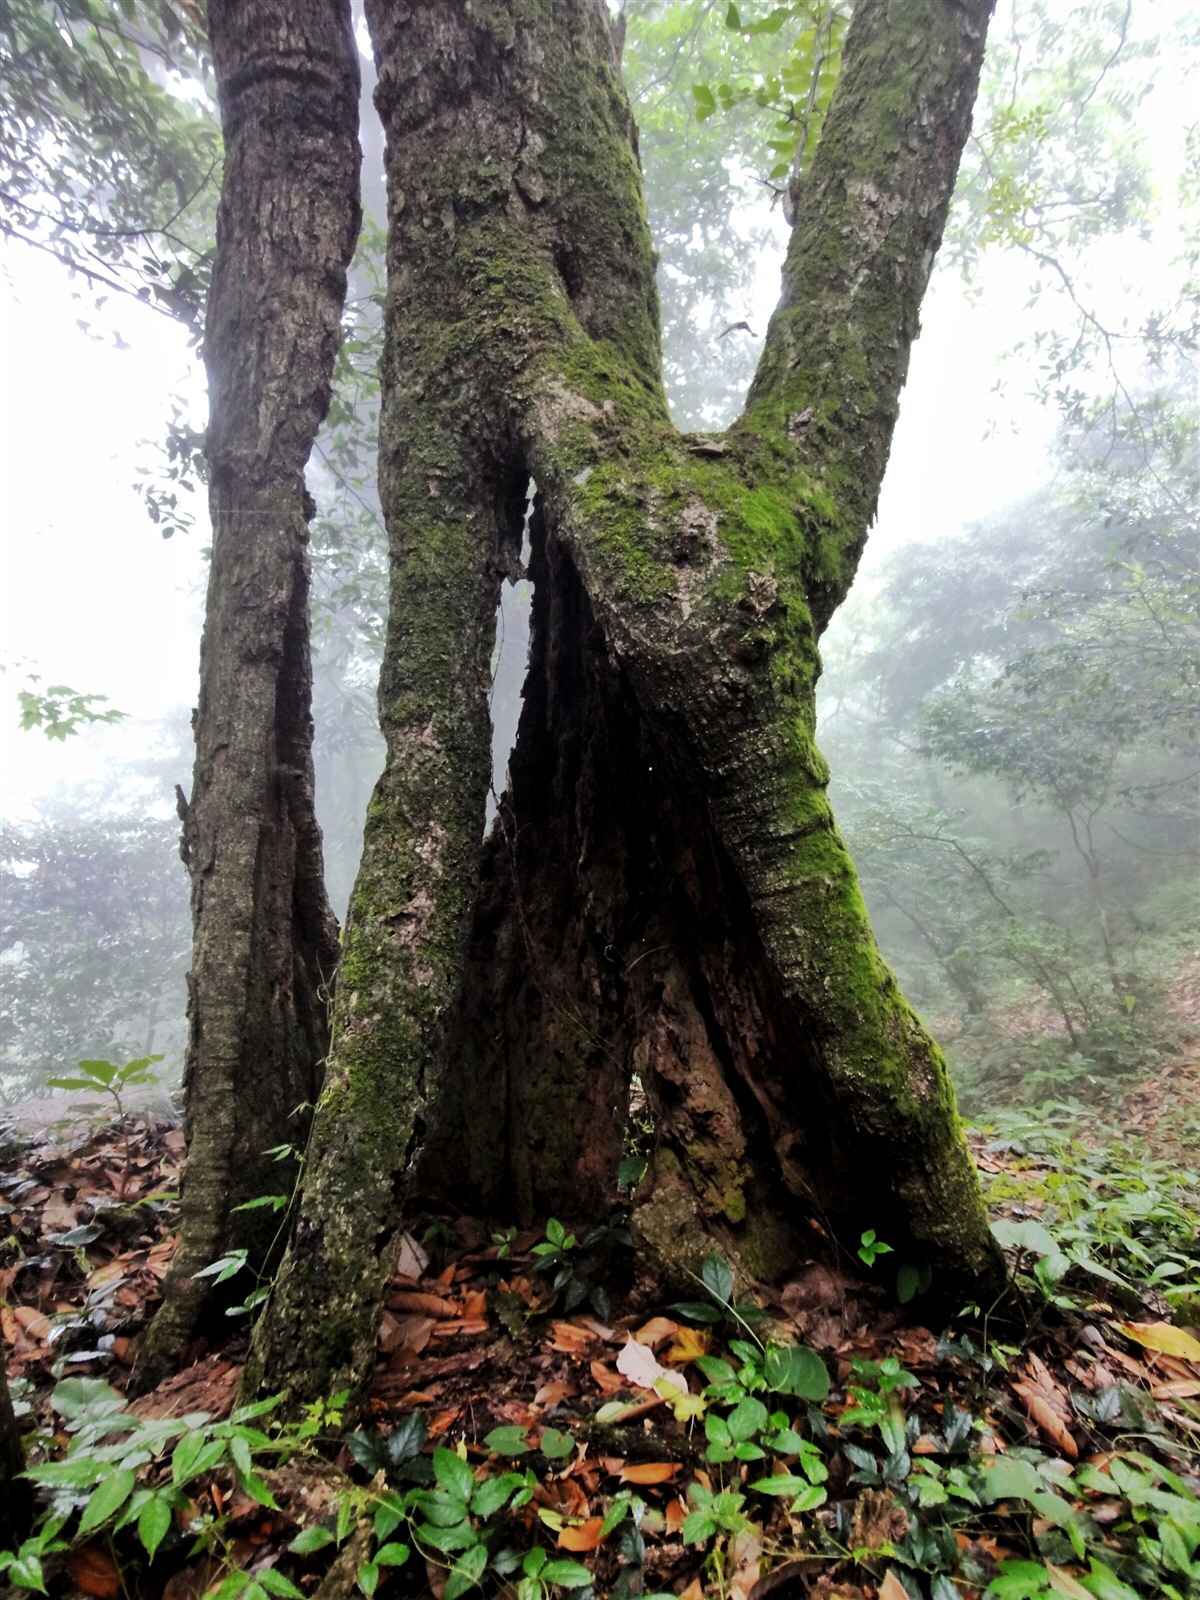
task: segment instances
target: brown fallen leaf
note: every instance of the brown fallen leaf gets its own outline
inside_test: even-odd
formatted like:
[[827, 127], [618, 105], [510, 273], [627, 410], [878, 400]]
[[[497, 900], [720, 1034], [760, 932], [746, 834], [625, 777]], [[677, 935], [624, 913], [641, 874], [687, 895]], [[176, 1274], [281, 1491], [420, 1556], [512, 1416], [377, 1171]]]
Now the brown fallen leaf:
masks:
[[628, 1465], [623, 1468], [620, 1475], [622, 1481], [642, 1485], [650, 1485], [667, 1482], [679, 1472], [679, 1463], [652, 1462]]
[[592, 1331], [573, 1322], [555, 1321], [552, 1325], [552, 1333], [551, 1348], [560, 1353], [564, 1353], [577, 1357], [591, 1344], [595, 1342], [596, 1336]]
[[1051, 1443], [1069, 1460], [1078, 1459], [1078, 1448], [1062, 1414], [1054, 1391], [1035, 1379], [1015, 1380], [1012, 1386], [1024, 1405], [1027, 1413]]
[[908, 1592], [893, 1570], [889, 1568], [880, 1586], [878, 1600], [909, 1600]]
[[559, 1547], [573, 1552], [584, 1553], [593, 1551], [598, 1547], [604, 1518], [593, 1517], [576, 1526], [566, 1526], [559, 1533], [557, 1542]]
[[120, 1574], [110, 1554], [102, 1545], [92, 1542], [72, 1551], [67, 1558], [66, 1565], [71, 1578], [79, 1590], [99, 1600], [116, 1600], [122, 1590]]
[[388, 1306], [390, 1310], [411, 1313], [419, 1313], [436, 1318], [456, 1318], [459, 1314], [460, 1308], [456, 1303], [438, 1295], [417, 1290], [394, 1290], [388, 1297]]
[[540, 1387], [534, 1397], [534, 1404], [551, 1407], [560, 1404], [563, 1400], [574, 1397], [577, 1392], [570, 1384], [559, 1380], [554, 1380]]
[[590, 1364], [591, 1376], [603, 1394], [608, 1395], [615, 1394], [626, 1386], [624, 1378], [597, 1360]]
[[652, 1319], [634, 1333], [633, 1337], [638, 1343], [653, 1349], [681, 1332], [679, 1325], [669, 1319], [659, 1316]]

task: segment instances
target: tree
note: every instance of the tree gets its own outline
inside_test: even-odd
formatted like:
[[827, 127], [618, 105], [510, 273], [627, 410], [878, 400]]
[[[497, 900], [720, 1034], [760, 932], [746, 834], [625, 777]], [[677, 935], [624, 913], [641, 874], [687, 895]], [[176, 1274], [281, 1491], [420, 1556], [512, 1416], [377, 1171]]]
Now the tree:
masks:
[[[391, 548], [391, 596], [380, 706], [389, 759], [373, 798], [344, 940], [326, 1082], [309, 1145], [296, 1228], [254, 1346], [248, 1381], [304, 1398], [364, 1381], [407, 1186], [498, 1212], [591, 1212], [611, 1196], [635, 1070], [654, 1110], [655, 1150], [634, 1202], [633, 1227], [647, 1263], [665, 1281], [691, 1270], [715, 1238], [748, 1274], [775, 1279], [811, 1253], [810, 1218], [844, 1241], [885, 1224], [901, 1259], [930, 1265], [940, 1296], [991, 1295], [1003, 1281], [940, 1057], [881, 960], [825, 794], [827, 770], [813, 742], [817, 639], [849, 587], [874, 510], [920, 306], [970, 122], [990, 6], [861, 0], [812, 166], [800, 185], [782, 295], [743, 415], [721, 439], [675, 432], [662, 387], [656, 290], [632, 124], [605, 9], [592, 0], [485, 7], [428, 0], [402, 8], [368, 3], [387, 144], [391, 224], [381, 426], [381, 489]], [[522, 719], [498, 826], [480, 849], [489, 776], [488, 673], [500, 580], [515, 560], [532, 480], [533, 637]]]
[[189, 986], [189, 1042], [185, 1073], [188, 1156], [182, 1199], [182, 1245], [164, 1285], [164, 1301], [147, 1341], [138, 1381], [147, 1385], [175, 1360], [196, 1326], [211, 1281], [192, 1276], [231, 1246], [245, 1248], [261, 1266], [274, 1232], [261, 1211], [236, 1211], [239, 1204], [272, 1187], [270, 1148], [302, 1141], [326, 1050], [328, 997], [337, 959], [337, 932], [324, 886], [321, 840], [313, 809], [308, 523], [315, 509], [304, 484], [304, 466], [328, 405], [349, 261], [359, 229], [358, 62], [348, 5], [331, 0], [245, 4], [216, 0], [207, 14], [226, 150], [205, 338], [211, 409], [206, 445], [213, 543], [203, 642], [193, 791], [184, 806], [184, 856], [191, 874], [194, 944]]
[[0, 1079], [6, 1094], [18, 1087], [36, 1092], [47, 1076], [72, 1066], [81, 1058], [121, 1058], [170, 1052], [182, 1044], [182, 991], [188, 939], [187, 897], [176, 847], [178, 829], [171, 822], [134, 813], [114, 814], [90, 803], [45, 806], [36, 823], [6, 827], [0, 869], [3, 915], [0, 921], [0, 970], [2, 974]]

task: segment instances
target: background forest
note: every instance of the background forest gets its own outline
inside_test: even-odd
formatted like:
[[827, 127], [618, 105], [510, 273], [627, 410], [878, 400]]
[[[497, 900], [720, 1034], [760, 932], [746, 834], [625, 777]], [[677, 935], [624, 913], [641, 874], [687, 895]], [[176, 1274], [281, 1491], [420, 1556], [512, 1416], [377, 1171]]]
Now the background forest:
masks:
[[[947, 241], [934, 277], [877, 530], [854, 593], [825, 638], [821, 740], [834, 772], [833, 796], [886, 956], [950, 1053], [967, 1107], [1044, 1099], [1148, 1069], [1180, 1049], [1194, 1004], [1198, 872], [1196, 706], [1200, 675], [1195, 314], [1197, 128], [1188, 121], [1200, 44], [1200, 16], [1183, 4], [1006, 4], [1000, 8]], [[159, 443], [127, 437], [119, 466], [173, 553], [185, 548], [182, 595], [155, 573], [156, 548], [146, 538], [138, 600], [117, 630], [139, 630], [138, 605], [195, 624], [202, 587], [201, 426], [195, 348], [211, 247], [220, 148], [202, 39], [186, 8], [16, 1], [4, 19], [6, 128], [1, 149], [11, 324], [31, 290], [30, 264], [113, 367], [162, 320], [187, 363]], [[99, 618], [80, 689], [61, 686], [54, 658], [18, 647], [7, 654], [0, 1087], [8, 1100], [26, 1097], [78, 1058], [163, 1055], [172, 1074], [180, 1064], [190, 923], [171, 795], [191, 771], [187, 712], [165, 705], [125, 723], [102, 695], [112, 677]], [[663, 305], [669, 391], [680, 426], [715, 430], [736, 414], [776, 291], [791, 150], [814, 143], [846, 16], [799, 2], [770, 9], [637, 2], [626, 9], [625, 72], [637, 109]], [[382, 759], [373, 701], [386, 592], [381, 527], [372, 479], [383, 200], [377, 123], [364, 118], [366, 223], [354, 272], [337, 394], [313, 467], [318, 797], [333, 905], [343, 911], [357, 863], [365, 804]], [[506, 585], [496, 649], [494, 787], [502, 790], [525, 664], [529, 585]], [[17, 545], [30, 513], [18, 490], [4, 532]]]

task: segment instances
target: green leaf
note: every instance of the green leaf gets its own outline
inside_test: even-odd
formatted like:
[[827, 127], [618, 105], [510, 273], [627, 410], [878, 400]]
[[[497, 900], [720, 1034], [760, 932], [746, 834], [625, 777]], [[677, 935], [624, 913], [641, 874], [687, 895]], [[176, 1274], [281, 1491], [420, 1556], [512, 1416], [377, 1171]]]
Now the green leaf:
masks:
[[716, 102], [711, 90], [706, 85], [692, 85], [692, 92], [693, 98], [696, 105], [698, 120], [704, 120], [716, 111]]
[[472, 1512], [485, 1520], [493, 1516], [503, 1507], [514, 1491], [522, 1485], [524, 1480], [520, 1474], [507, 1473], [485, 1480], [476, 1487], [469, 1506]]
[[374, 1562], [368, 1561], [359, 1568], [356, 1578], [357, 1583], [362, 1592], [369, 1597], [373, 1596], [378, 1585], [380, 1574], [378, 1566]]
[[309, 1555], [317, 1552], [334, 1542], [334, 1535], [328, 1528], [316, 1525], [302, 1530], [286, 1547], [290, 1553], [301, 1555]]
[[137, 1529], [138, 1536], [150, 1559], [152, 1561], [163, 1538], [171, 1526], [171, 1507], [162, 1495], [154, 1495], [143, 1507], [138, 1518]]
[[78, 1068], [91, 1079], [106, 1086], [110, 1084], [117, 1075], [119, 1068], [111, 1062], [96, 1060], [78, 1061]]
[[730, 1436], [736, 1443], [747, 1440], [767, 1426], [768, 1412], [762, 1402], [752, 1397], [747, 1397], [736, 1405], [726, 1420]]
[[732, 1298], [734, 1283], [732, 1271], [722, 1255], [714, 1250], [704, 1260], [701, 1271], [701, 1276], [705, 1286], [717, 1301], [727, 1305]]
[[530, 1448], [526, 1441], [526, 1429], [516, 1425], [505, 1425], [493, 1429], [485, 1438], [484, 1442], [488, 1449], [503, 1455], [514, 1456], [526, 1453]]
[[376, 1551], [374, 1558], [376, 1565], [383, 1566], [397, 1567], [403, 1565], [409, 1558], [411, 1553], [409, 1545], [393, 1542], [384, 1545]]
[[454, 1451], [439, 1447], [433, 1454], [434, 1473], [439, 1487], [457, 1496], [465, 1502], [469, 1501], [475, 1487], [474, 1475], [469, 1465]]
[[720, 1322], [722, 1318], [722, 1313], [720, 1309], [708, 1303], [696, 1302], [680, 1302], [672, 1305], [670, 1309], [690, 1320], [708, 1324], [714, 1324]]
[[742, 25], [737, 5], [730, 0], [725, 17], [725, 27], [731, 30], [740, 30]]
[[302, 1592], [291, 1580], [273, 1568], [265, 1567], [256, 1571], [255, 1576], [258, 1583], [271, 1595], [283, 1597], [287, 1600], [305, 1600]]
[[119, 1469], [104, 1478], [90, 1496], [79, 1523], [76, 1536], [81, 1537], [101, 1526], [121, 1508], [132, 1493], [135, 1485], [135, 1473], [127, 1469]]
[[575, 1446], [575, 1441], [572, 1435], [549, 1426], [543, 1432], [539, 1447], [543, 1455], [550, 1460], [559, 1460], [571, 1454]]
[[803, 1345], [781, 1347], [768, 1346], [764, 1362], [764, 1374], [769, 1388], [778, 1393], [790, 1394], [814, 1403], [820, 1402], [828, 1394], [830, 1385], [829, 1375], [824, 1362], [817, 1352]]
[[444, 1600], [455, 1600], [469, 1589], [478, 1584], [487, 1566], [488, 1554], [486, 1546], [477, 1544], [464, 1552], [452, 1566], [444, 1591]]
[[6, 1576], [16, 1585], [20, 1587], [46, 1593], [43, 1569], [39, 1558], [33, 1554], [18, 1556], [8, 1566]]
[[684, 1544], [698, 1544], [707, 1541], [716, 1531], [717, 1525], [714, 1519], [705, 1512], [690, 1512], [685, 1518], [682, 1529], [682, 1539]]
[[589, 1569], [579, 1563], [568, 1560], [554, 1560], [546, 1563], [541, 1569], [539, 1575], [542, 1582], [549, 1583], [568, 1589], [579, 1588], [592, 1585], [593, 1578]]
[[398, 1466], [411, 1459], [419, 1453], [426, 1441], [427, 1435], [427, 1424], [424, 1414], [418, 1410], [404, 1415], [386, 1438], [386, 1454], [391, 1464]]

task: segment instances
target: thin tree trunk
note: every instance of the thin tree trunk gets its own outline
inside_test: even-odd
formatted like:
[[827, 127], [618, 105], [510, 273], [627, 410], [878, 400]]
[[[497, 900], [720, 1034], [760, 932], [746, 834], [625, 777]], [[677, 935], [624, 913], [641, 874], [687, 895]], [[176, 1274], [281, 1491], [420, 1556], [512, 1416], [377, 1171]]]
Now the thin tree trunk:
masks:
[[[380, 708], [389, 757], [368, 817], [364, 862], [350, 907], [328, 1082], [315, 1125], [296, 1232], [256, 1339], [248, 1382], [307, 1398], [364, 1381], [414, 1149], [421, 1188], [502, 1212], [587, 1212], [611, 1198], [635, 1068], [654, 1106], [657, 1151], [635, 1201], [634, 1230], [660, 1280], [686, 1273], [716, 1238], [750, 1276], [779, 1279], [808, 1255], [815, 1216], [851, 1246], [873, 1226], [909, 1261], [929, 1263], [942, 1295], [991, 1294], [1003, 1280], [942, 1062], [881, 960], [825, 795], [826, 767], [813, 742], [817, 637], [847, 590], [873, 516], [920, 304], [941, 234], [977, 84], [990, 0], [860, 0], [814, 167], [801, 189], [780, 302], [744, 415], [721, 441], [682, 437], [670, 426], [661, 379], [657, 302], [633, 128], [602, 0], [523, 0], [481, 11], [462, 0], [368, 1], [387, 139], [391, 225], [380, 469], [394, 577]], [[527, 480], [537, 481], [531, 668], [500, 833], [479, 851], [488, 773], [487, 673], [500, 575], [516, 548]]]
[[197, 757], [182, 846], [192, 879], [194, 938], [185, 1083], [188, 1150], [182, 1200], [182, 1239], [137, 1376], [147, 1386], [174, 1362], [197, 1328], [212, 1283], [193, 1274], [231, 1249], [247, 1248], [252, 1265], [264, 1267], [274, 1229], [271, 1210], [235, 1211], [240, 1202], [281, 1187], [280, 1168], [266, 1151], [284, 1143], [303, 1144], [327, 1049], [327, 1008], [337, 955], [337, 928], [325, 894], [321, 838], [313, 807], [308, 521], [314, 512], [303, 471], [329, 400], [349, 263], [359, 228], [358, 63], [348, 0], [212, 0], [208, 14], [226, 150], [216, 260], [205, 338], [211, 409], [207, 441], [213, 545], [195, 726]]
[[0, 1340], [0, 1550], [16, 1550], [29, 1531], [32, 1509], [31, 1486], [20, 1476], [25, 1470], [24, 1453], [7, 1383], [7, 1347]]

